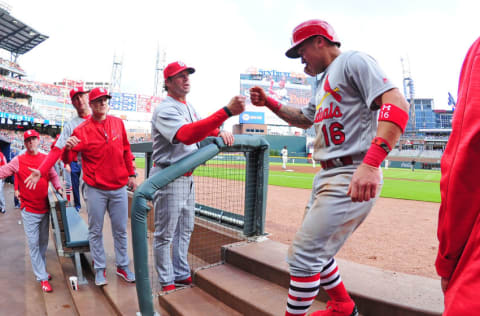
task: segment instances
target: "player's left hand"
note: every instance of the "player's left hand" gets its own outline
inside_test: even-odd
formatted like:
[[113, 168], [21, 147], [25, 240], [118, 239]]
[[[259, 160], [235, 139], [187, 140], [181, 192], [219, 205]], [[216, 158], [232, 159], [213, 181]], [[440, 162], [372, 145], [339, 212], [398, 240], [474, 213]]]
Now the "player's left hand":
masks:
[[233, 134], [227, 131], [221, 130], [218, 136], [222, 138], [224, 142], [227, 146], [232, 146], [234, 143], [234, 138]]
[[353, 202], [359, 202], [368, 201], [376, 196], [378, 187], [381, 181], [381, 173], [380, 169], [366, 164], [362, 163], [357, 169], [354, 174], [348, 189], [347, 195], [349, 195]]
[[136, 180], [136, 178], [134, 177], [129, 177], [128, 179], [127, 188], [131, 191], [135, 191], [137, 187]]
[[56, 190], [59, 194], [63, 196], [63, 188], [59, 187], [61, 188], [59, 188]]

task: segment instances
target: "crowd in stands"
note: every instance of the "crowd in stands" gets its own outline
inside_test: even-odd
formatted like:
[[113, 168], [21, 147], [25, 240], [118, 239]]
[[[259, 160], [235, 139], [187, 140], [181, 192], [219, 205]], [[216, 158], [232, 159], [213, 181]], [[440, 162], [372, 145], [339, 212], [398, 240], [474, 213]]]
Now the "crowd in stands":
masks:
[[8, 67], [12, 69], [14, 69], [23, 73], [24, 73], [24, 71], [20, 66], [20, 65], [7, 59], [1, 58], [0, 56], [0, 64], [6, 67]]
[[129, 141], [131, 145], [133, 143], [151, 142], [152, 140], [150, 133], [149, 135], [137, 137], [135, 136], [131, 136]]
[[21, 115], [34, 117], [35, 118], [44, 119], [40, 114], [33, 111], [33, 109], [28, 106], [23, 105], [16, 102], [12, 99], [3, 97], [0, 97], [0, 112], [4, 112], [8, 113]]
[[24, 80], [20, 80], [4, 76], [0, 76], [0, 89], [8, 91], [30, 95], [33, 93], [35, 93], [62, 97], [68, 95], [67, 91], [62, 87], [51, 84], [32, 81]]
[[[25, 149], [24, 144], [24, 140], [23, 135], [25, 131], [16, 131], [10, 130], [0, 129], [0, 136], [1, 136], [10, 142], [11, 158], [15, 156]], [[40, 140], [39, 149], [45, 153], [49, 153], [51, 145], [54, 139], [50, 136], [40, 134]]]

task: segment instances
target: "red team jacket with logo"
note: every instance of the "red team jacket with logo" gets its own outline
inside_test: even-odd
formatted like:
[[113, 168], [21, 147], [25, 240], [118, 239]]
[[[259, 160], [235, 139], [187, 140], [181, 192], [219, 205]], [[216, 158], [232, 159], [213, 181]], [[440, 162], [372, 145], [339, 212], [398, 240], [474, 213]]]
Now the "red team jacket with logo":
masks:
[[458, 316], [480, 315], [480, 186], [478, 182], [480, 177], [480, 37], [470, 49], [466, 57], [461, 71], [457, 103], [452, 124], [452, 132], [441, 162], [442, 175], [440, 184], [441, 200], [438, 228], [439, 249], [436, 261], [436, 268], [439, 275], [450, 280], [445, 296], [445, 311], [444, 316]]
[[116, 190], [128, 184], [128, 176], [135, 174], [132, 163], [132, 154], [124, 125], [122, 120], [113, 116], [107, 115], [106, 119], [101, 122], [96, 121], [91, 117], [77, 127], [71, 136], [76, 136], [81, 142], [70, 151], [65, 151], [64, 160], [67, 163], [73, 160], [78, 151], [82, 156], [83, 180], [89, 185], [102, 190]]

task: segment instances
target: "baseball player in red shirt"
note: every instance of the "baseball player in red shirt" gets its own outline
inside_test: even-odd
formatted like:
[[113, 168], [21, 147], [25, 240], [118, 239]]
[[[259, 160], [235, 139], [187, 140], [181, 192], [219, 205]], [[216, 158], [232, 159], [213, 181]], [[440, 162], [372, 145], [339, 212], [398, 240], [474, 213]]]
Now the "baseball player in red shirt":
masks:
[[471, 47], [464, 61], [460, 77], [457, 102], [452, 123], [452, 132], [441, 161], [441, 179], [440, 183], [441, 201], [437, 234], [439, 241], [438, 255], [435, 263], [445, 297], [445, 305], [444, 316], [470, 316], [479, 315], [480, 311], [479, 293], [480, 289], [480, 187], [477, 182], [480, 177], [480, 169], [478, 165], [480, 158], [479, 144], [480, 126], [480, 59], [480, 38], [478, 38]]
[[251, 102], [257, 106], [266, 106], [280, 117], [292, 125], [305, 129], [314, 126], [316, 133], [314, 159], [321, 162], [322, 168], [315, 176], [311, 198], [306, 208], [302, 224], [289, 250], [287, 261], [290, 267], [291, 279], [285, 315], [305, 315], [322, 286], [330, 298], [326, 310], [311, 313], [316, 316], [357, 316], [357, 308], [345, 288], [340, 276], [334, 257], [348, 238], [367, 216], [380, 192], [382, 181], [382, 174], [379, 167], [404, 130], [408, 120], [408, 104], [398, 89], [387, 78], [373, 58], [358, 51], [341, 52], [339, 39], [332, 27], [323, 20], [310, 20], [300, 24], [293, 30], [292, 47], [285, 53], [288, 58], [300, 58], [308, 75], [315, 76], [319, 75], [317, 88], [309, 104], [301, 109], [282, 104], [266, 96], [261, 87], [254, 87], [250, 90]]
[[135, 275], [129, 268], [129, 258], [127, 252], [127, 235], [128, 205], [127, 186], [132, 190], [136, 189], [135, 174], [132, 163], [132, 155], [123, 120], [107, 114], [109, 108], [108, 101], [111, 97], [104, 88], [95, 88], [89, 94], [89, 102], [92, 112], [92, 116], [76, 128], [66, 142], [64, 153], [64, 162], [68, 163], [79, 153], [81, 153], [83, 173], [83, 179], [86, 185], [85, 191], [88, 213], [89, 235], [89, 242], [96, 272], [95, 281], [96, 285], [101, 286], [107, 284], [105, 269], [106, 265], [105, 253], [103, 245], [103, 223], [106, 210], [110, 216], [114, 240], [117, 274], [128, 282], [135, 282]]
[[18, 183], [21, 196], [21, 210], [25, 233], [27, 238], [33, 271], [37, 279], [41, 284], [42, 290], [46, 292], [51, 292], [52, 288], [48, 281], [51, 277], [46, 271], [46, 259], [45, 255], [48, 244], [49, 234], [49, 215], [48, 192], [48, 181], [51, 181], [56, 190], [61, 193], [61, 185], [57, 174], [52, 167], [46, 177], [42, 177], [33, 190], [27, 189], [24, 181], [30, 173], [29, 168], [38, 168], [47, 155], [38, 152], [39, 138], [39, 133], [34, 130], [29, 130], [24, 133], [24, 142], [26, 149], [25, 153], [14, 158], [7, 164], [0, 168], [0, 178], [5, 178], [14, 174], [18, 177]]

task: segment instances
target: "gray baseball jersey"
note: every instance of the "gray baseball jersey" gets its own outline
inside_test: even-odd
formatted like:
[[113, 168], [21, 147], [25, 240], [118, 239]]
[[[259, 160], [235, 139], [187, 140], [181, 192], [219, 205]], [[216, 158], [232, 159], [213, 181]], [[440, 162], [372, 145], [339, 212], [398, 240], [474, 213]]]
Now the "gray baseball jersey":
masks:
[[[75, 128], [85, 121], [85, 119], [77, 116], [72, 119], [64, 124], [62, 131], [55, 145], [57, 148], [62, 149], [65, 147], [67, 139], [71, 136]], [[78, 154], [78, 163], [82, 164], [81, 163], [81, 156], [82, 155]]]
[[372, 57], [357, 51], [349, 51], [341, 54], [334, 60], [324, 72], [318, 82], [316, 93], [312, 98], [307, 106], [302, 108], [303, 114], [314, 123], [316, 134], [314, 145], [314, 159], [319, 160], [325, 160], [345, 156], [363, 156], [370, 146], [372, 140], [375, 136], [377, 128], [377, 111], [379, 107], [374, 103], [375, 99], [387, 91], [395, 87], [388, 79]]
[[176, 133], [183, 125], [194, 122], [199, 120], [200, 118], [190, 103], [185, 104], [176, 100], [168, 95], [155, 109], [152, 118], [152, 127], [153, 151], [152, 158], [156, 165], [162, 166], [167, 166], [187, 156], [198, 149], [198, 144], [186, 145], [178, 142], [175, 138]]
[[55, 146], [59, 148], [59, 149], [63, 149], [65, 147], [67, 139], [72, 135], [74, 129], [83, 122], [85, 121], [85, 119], [77, 116], [72, 119], [64, 124], [62, 131], [57, 141]]

